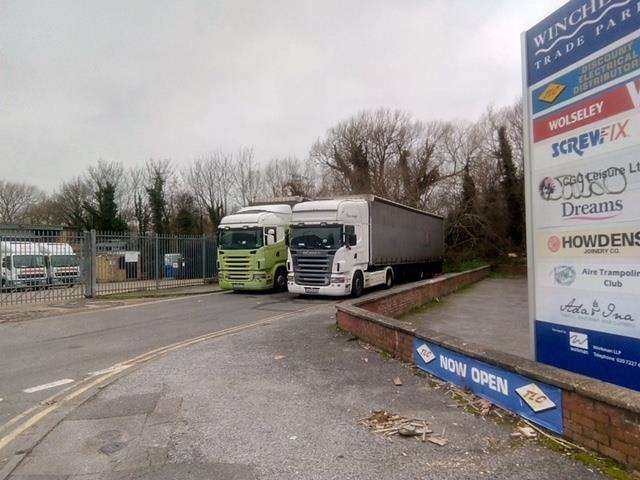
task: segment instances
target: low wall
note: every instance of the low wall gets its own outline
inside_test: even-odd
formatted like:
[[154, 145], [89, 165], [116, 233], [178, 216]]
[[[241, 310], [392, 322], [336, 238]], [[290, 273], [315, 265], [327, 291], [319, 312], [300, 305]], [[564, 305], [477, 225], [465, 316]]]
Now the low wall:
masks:
[[339, 327], [376, 346], [405, 362], [416, 363], [415, 343], [418, 339], [527, 378], [556, 387], [561, 391], [563, 434], [568, 439], [634, 468], [640, 469], [640, 393], [577, 374], [471, 343], [452, 336], [425, 329], [418, 332], [409, 324], [395, 318], [435, 298], [449, 294], [460, 288], [485, 278], [490, 270], [486, 267], [457, 274], [452, 274], [387, 291], [377, 293], [365, 299], [347, 301], [337, 305], [337, 322]]

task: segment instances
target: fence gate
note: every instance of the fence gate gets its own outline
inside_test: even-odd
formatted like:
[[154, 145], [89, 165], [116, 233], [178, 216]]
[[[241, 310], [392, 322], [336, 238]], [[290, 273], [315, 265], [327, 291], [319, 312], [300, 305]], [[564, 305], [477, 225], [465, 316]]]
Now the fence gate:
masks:
[[202, 236], [150, 235], [146, 236], [106, 232], [65, 230], [48, 234], [18, 234], [0, 235], [0, 257], [2, 264], [2, 282], [0, 290], [0, 306], [57, 301], [109, 295], [137, 291], [195, 285], [211, 281], [216, 275], [216, 246], [213, 238]]

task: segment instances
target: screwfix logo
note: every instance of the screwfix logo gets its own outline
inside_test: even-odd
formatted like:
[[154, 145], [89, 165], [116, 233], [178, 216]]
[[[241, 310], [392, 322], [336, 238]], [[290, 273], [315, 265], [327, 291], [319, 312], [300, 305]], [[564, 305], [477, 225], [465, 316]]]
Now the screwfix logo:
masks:
[[583, 156], [585, 150], [602, 145], [605, 143], [613, 142], [629, 137], [629, 126], [630, 120], [628, 119], [623, 122], [617, 122], [613, 124], [605, 126], [574, 136], [569, 137], [551, 145], [553, 159], [564, 155], [575, 154], [579, 156]]

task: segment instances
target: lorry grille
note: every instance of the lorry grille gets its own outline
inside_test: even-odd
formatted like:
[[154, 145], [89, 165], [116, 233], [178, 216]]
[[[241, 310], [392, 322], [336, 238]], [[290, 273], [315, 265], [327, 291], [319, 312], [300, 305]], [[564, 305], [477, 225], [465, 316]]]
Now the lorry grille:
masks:
[[56, 272], [55, 275], [57, 277], [74, 277], [79, 275], [79, 272], [75, 271], [72, 271], [68, 272]]
[[38, 273], [32, 273], [28, 274], [19, 274], [18, 277], [20, 279], [40, 279], [44, 278], [44, 274]]
[[315, 251], [311, 252], [297, 251], [291, 251], [295, 279], [295, 283], [300, 285], [321, 286], [325, 286], [330, 284], [330, 276], [335, 252], [331, 251]]
[[224, 256], [221, 266], [227, 273], [227, 279], [231, 281], [247, 281], [251, 279], [251, 276], [249, 272], [250, 268], [250, 259], [243, 256]]

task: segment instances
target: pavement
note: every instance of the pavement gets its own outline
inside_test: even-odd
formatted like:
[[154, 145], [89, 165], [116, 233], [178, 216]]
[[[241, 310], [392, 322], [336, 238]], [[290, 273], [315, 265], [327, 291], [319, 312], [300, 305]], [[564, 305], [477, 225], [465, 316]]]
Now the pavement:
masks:
[[93, 299], [84, 298], [84, 286], [78, 286], [71, 288], [65, 288], [57, 287], [49, 289], [18, 292], [10, 294], [0, 293], [0, 323], [13, 322], [63, 315], [68, 313], [87, 312], [123, 305], [130, 305], [148, 302], [154, 299], [160, 298], [211, 293], [221, 290], [216, 283], [199, 283], [195, 285], [189, 285], [169, 287], [165, 286], [157, 290], [133, 290], [133, 286], [125, 286], [122, 291]]
[[[318, 308], [279, 318], [261, 327], [227, 335], [176, 351], [147, 364], [107, 386], [63, 419], [23, 460], [10, 477], [15, 480], [216, 479], [439, 479], [593, 479], [605, 478], [573, 460], [534, 442], [510, 437], [513, 427], [509, 422], [499, 423], [463, 411], [443, 390], [435, 388], [425, 376], [415, 374], [411, 368], [366, 348], [335, 328], [332, 304], [318, 304]], [[428, 421], [435, 432], [443, 433], [450, 442], [443, 447], [406, 438], [389, 438], [371, 433], [356, 422], [378, 408]], [[240, 303], [229, 304], [228, 318], [242, 315], [241, 304], [252, 302], [243, 296]], [[266, 308], [283, 310], [282, 304], [274, 303]], [[404, 385], [394, 386], [394, 377], [400, 377]]]
[[245, 294], [218, 291], [213, 293], [173, 298], [151, 299], [107, 303], [107, 307], [94, 309], [82, 307], [71, 313], [0, 324], [0, 426], [14, 416], [36, 405], [50, 396], [118, 363], [157, 348], [216, 331], [323, 304], [332, 300], [296, 298], [286, 293], [274, 294], [263, 293]]
[[534, 360], [529, 325], [527, 278], [523, 277], [510, 277], [508, 278], [488, 278], [441, 299], [439, 303], [431, 303], [420, 309], [403, 316], [402, 320], [412, 325], [417, 331], [424, 327], [511, 354]]

